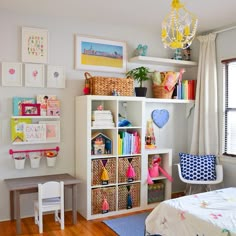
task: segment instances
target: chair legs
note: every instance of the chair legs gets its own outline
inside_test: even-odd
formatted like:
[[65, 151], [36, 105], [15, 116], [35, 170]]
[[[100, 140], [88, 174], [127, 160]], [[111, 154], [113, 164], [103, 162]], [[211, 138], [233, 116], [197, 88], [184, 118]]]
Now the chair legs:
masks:
[[[43, 215], [42, 211], [41, 214], [35, 207], [34, 212], [34, 218], [35, 224], [37, 224], [39, 228], [39, 232], [40, 234], [43, 233]], [[60, 214], [60, 218], [58, 212], [58, 211], [57, 209], [54, 213], [54, 220], [57, 222], [59, 222], [62, 230], [64, 229], [64, 211], [61, 211]]]

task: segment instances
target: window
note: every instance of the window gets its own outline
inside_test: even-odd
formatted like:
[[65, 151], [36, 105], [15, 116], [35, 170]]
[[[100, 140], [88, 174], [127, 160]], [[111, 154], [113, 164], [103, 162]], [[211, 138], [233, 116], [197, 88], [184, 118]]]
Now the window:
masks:
[[235, 156], [236, 158], [236, 58], [232, 59], [224, 60], [222, 61], [223, 65], [223, 68], [225, 96], [224, 113], [224, 130], [225, 128], [224, 137], [224, 154], [226, 155]]

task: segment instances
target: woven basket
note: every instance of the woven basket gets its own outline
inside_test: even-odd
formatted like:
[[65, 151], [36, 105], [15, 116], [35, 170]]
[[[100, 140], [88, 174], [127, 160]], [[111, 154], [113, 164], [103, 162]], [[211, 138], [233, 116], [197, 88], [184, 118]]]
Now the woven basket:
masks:
[[111, 96], [114, 91], [115, 91], [121, 96], [133, 96], [134, 90], [134, 82], [132, 78], [120, 78], [108, 77], [96, 76], [92, 76], [87, 72], [85, 72], [85, 80], [86, 78], [85, 84], [89, 84], [90, 94], [93, 95], [102, 95]]
[[[128, 193], [127, 186], [129, 185], [122, 185], [118, 186], [118, 210], [127, 209], [127, 203]], [[130, 188], [132, 203], [133, 208], [135, 207], [139, 207], [140, 205], [140, 183], [132, 183], [134, 184], [129, 184]]]
[[[102, 172], [103, 168], [102, 160], [100, 159], [95, 159], [97, 160], [92, 160], [91, 167], [92, 178], [91, 179], [91, 185], [93, 186], [97, 185], [101, 185], [102, 184], [101, 177]], [[107, 162], [105, 167], [108, 173], [109, 179], [109, 184], [112, 184], [116, 182], [116, 159], [114, 158], [109, 158], [111, 159], [107, 159]]]
[[[119, 158], [118, 167], [118, 182], [120, 183], [127, 182], [128, 180], [126, 173], [129, 163], [128, 158], [130, 157], [126, 157], [124, 158]], [[131, 162], [132, 166], [134, 169], [136, 174], [134, 178], [134, 181], [140, 180], [141, 178], [141, 160], [140, 156], [136, 156], [138, 157], [132, 157], [132, 161]]]
[[153, 93], [153, 97], [155, 98], [159, 98], [168, 99], [172, 98], [172, 93], [173, 95], [174, 87], [172, 90], [168, 91], [165, 87], [166, 86], [153, 85], [152, 87]]
[[92, 194], [91, 198], [92, 202], [91, 206], [92, 208], [92, 214], [98, 214], [102, 213], [102, 204], [105, 196], [109, 205], [109, 212], [111, 211], [115, 211], [116, 209], [116, 188], [114, 187], [103, 187], [105, 188], [100, 188], [92, 189]]

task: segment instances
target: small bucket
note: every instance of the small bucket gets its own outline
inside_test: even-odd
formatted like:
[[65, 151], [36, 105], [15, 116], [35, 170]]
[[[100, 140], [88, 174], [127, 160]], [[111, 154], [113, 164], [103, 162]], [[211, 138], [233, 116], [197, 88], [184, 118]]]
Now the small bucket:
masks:
[[15, 168], [18, 169], [24, 169], [25, 161], [26, 158], [24, 157], [15, 157], [14, 160], [15, 164]]
[[55, 166], [57, 157], [55, 156], [53, 157], [47, 157], [47, 165], [48, 167], [52, 167]]
[[41, 156], [37, 154], [33, 153], [30, 155], [30, 158], [31, 168], [39, 168], [40, 164], [40, 162]]

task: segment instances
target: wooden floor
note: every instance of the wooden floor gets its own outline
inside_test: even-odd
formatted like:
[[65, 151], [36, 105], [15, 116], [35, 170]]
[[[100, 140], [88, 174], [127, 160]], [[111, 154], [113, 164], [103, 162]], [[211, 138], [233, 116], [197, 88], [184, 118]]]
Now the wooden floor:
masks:
[[[22, 235], [29, 235], [60, 236], [75, 236], [73, 235], [80, 236], [114, 236], [118, 235], [108, 227], [102, 222], [105, 218], [98, 220], [92, 220], [88, 221], [78, 214], [78, 221], [76, 225], [72, 225], [72, 212], [65, 212], [65, 229], [60, 231], [60, 224], [54, 221], [54, 215], [43, 215], [43, 234], [38, 234], [38, 226], [34, 224], [34, 219], [33, 217], [21, 219]], [[5, 221], [0, 223], [0, 236], [15, 236], [16, 232], [15, 221]], [[114, 218], [116, 217], [111, 217]]]
[[[88, 221], [80, 215], [78, 214], [77, 224], [75, 225], [72, 224], [72, 212], [65, 212], [65, 229], [60, 231], [60, 224], [54, 221], [54, 215], [43, 215], [43, 234], [39, 234], [38, 227], [34, 222], [34, 217], [25, 218], [21, 220], [22, 234], [20, 235], [26, 235], [61, 236], [114, 236], [118, 235], [107, 226], [102, 221], [106, 219], [113, 218], [121, 217], [121, 215], [114, 217], [105, 218], [96, 220], [92, 220]], [[0, 223], [0, 236], [16, 236], [16, 225], [15, 221], [5, 221]], [[184, 195], [184, 193], [175, 193], [177, 194], [172, 194], [172, 198], [180, 197]], [[123, 216], [140, 213], [145, 211], [141, 211], [139, 212], [122, 215]]]

